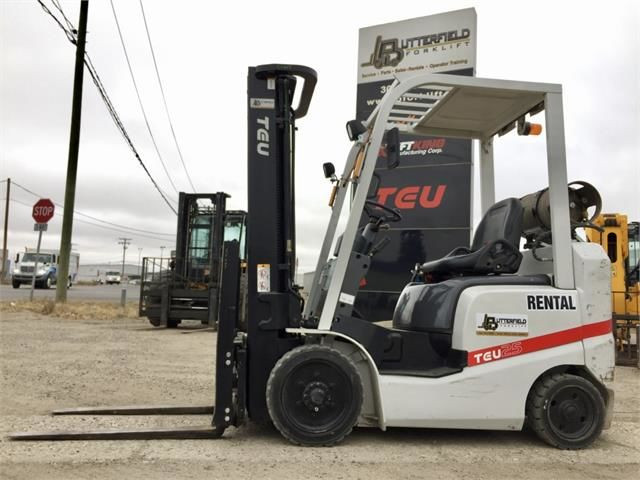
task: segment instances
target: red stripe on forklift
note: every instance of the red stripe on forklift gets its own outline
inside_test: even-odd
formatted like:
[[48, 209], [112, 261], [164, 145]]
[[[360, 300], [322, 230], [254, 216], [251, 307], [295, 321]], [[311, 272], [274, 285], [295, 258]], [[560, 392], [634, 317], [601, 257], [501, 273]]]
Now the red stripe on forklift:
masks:
[[576, 342], [589, 338], [612, 333], [612, 320], [607, 320], [601, 322], [589, 324], [532, 338], [490, 347], [474, 351], [468, 352], [468, 366], [474, 366], [519, 355], [530, 353]]

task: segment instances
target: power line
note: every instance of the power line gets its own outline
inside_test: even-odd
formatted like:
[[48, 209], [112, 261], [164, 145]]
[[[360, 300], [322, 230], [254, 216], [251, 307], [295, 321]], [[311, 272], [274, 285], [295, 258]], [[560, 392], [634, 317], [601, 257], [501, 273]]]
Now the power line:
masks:
[[177, 139], [169, 111], [157, 63], [154, 50], [152, 43], [147, 21], [143, 5], [142, 0], [139, 0], [141, 10], [144, 22], [147, 37], [151, 53], [156, 74], [162, 97], [165, 110], [170, 127], [171, 132], [184, 170], [193, 192], [196, 191], [188, 171], [180, 148]]
[[[98, 91], [104, 102], [113, 120], [120, 132], [132, 151], [135, 157], [165, 202], [173, 212], [173, 213], [177, 215], [177, 211], [173, 205], [169, 201], [168, 195], [161, 189], [142, 160], [118, 115], [103, 85], [99, 76], [92, 63], [88, 55], [85, 59], [85, 64], [87, 67], [94, 83], [98, 89]], [[175, 200], [171, 200], [175, 203]]]
[[63, 18], [69, 30], [75, 35], [77, 31], [76, 30], [71, 22], [67, 17], [61, 7], [58, 1], [59, 0], [51, 0], [55, 8], [59, 11]]
[[[136, 236], [143, 237], [162, 242], [166, 242], [168, 238], [161, 238], [146, 234], [108, 226], [95, 223], [85, 220], [78, 218], [74, 218], [74, 221], [100, 228], [101, 228], [119, 233], [135, 234]], [[11, 202], [27, 207], [30, 209], [34, 206], [32, 205], [12, 197], [10, 199]]]
[[[77, 40], [75, 34], [68, 30], [60, 21], [51, 11], [41, 0], [36, 0], [40, 5], [45, 12], [54, 20], [65, 33], [70, 42], [75, 45]], [[57, 8], [61, 11], [58, 4]], [[70, 30], [75, 30], [74, 28]]]
[[168, 171], [158, 147], [153, 134], [143, 105], [138, 87], [135, 78], [125, 44], [115, 9], [113, 2], [113, 0], [110, 0], [111, 7], [116, 25], [118, 33], [125, 57], [136, 94], [140, 108], [142, 112], [145, 123], [153, 144], [159, 159], [170, 183], [175, 192], [179, 193]]
[[[76, 209], [73, 214], [81, 216], [103, 223], [122, 229], [129, 232], [135, 231], [138, 232], [155, 235], [161, 235], [171, 237], [175, 236], [172, 234], [161, 232], [156, 232], [137, 228], [111, 222], [80, 212]], [[26, 192], [38, 198], [45, 198], [44, 196], [37, 193], [29, 189], [14, 181], [12, 181], [12, 185], [16, 186]], [[64, 206], [58, 202], [54, 200], [52, 200], [54, 204], [64, 210]]]
[[[141, 166], [162, 198], [172, 211], [177, 215], [177, 210], [169, 201], [168, 197], [159, 186], [142, 160], [117, 113], [92, 62], [88, 52], [85, 52], [85, 64], [111, 117], [123, 137]], [[62, 29], [69, 40], [72, 44], [76, 43], [75, 35], [64, 26], [59, 20], [44, 4], [41, 0], [36, 0], [44, 10], [58, 25]]]

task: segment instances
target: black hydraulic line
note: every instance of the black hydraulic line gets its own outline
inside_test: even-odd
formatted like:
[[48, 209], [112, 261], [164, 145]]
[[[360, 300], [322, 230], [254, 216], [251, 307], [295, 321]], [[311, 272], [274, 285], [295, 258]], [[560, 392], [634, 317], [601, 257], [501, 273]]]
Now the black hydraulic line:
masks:
[[288, 290], [291, 284], [292, 265], [291, 254], [293, 246], [291, 233], [295, 227], [292, 221], [292, 212], [294, 208], [292, 195], [291, 160], [291, 145], [290, 140], [291, 130], [291, 107], [290, 88], [292, 84], [294, 89], [296, 81], [294, 77], [283, 76], [281, 80], [282, 104], [281, 117], [282, 153], [281, 157], [282, 163], [282, 173], [283, 183], [282, 188], [283, 228], [283, 241], [282, 250], [284, 253], [284, 262], [287, 266], [287, 270], [283, 272], [284, 280], [282, 287], [284, 292]]

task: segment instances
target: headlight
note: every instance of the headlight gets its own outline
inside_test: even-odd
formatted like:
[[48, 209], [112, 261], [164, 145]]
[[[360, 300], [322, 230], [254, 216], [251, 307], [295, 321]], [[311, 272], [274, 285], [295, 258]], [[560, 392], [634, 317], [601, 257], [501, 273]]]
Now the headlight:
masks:
[[42, 275], [46, 273], [47, 271], [47, 269], [45, 268], [39, 268], [37, 272], [38, 275]]
[[19, 267], [15, 267], [13, 271], [14, 274], [18, 274], [20, 273], [20, 269]]

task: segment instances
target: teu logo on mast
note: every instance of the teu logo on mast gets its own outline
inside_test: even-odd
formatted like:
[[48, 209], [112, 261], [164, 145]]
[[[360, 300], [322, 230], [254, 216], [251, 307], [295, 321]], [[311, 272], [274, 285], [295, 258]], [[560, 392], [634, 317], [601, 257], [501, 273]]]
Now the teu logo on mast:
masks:
[[257, 123], [261, 126], [257, 130], [257, 154], [264, 156], [269, 156], [269, 117], [265, 116], [264, 118], [257, 118]]

